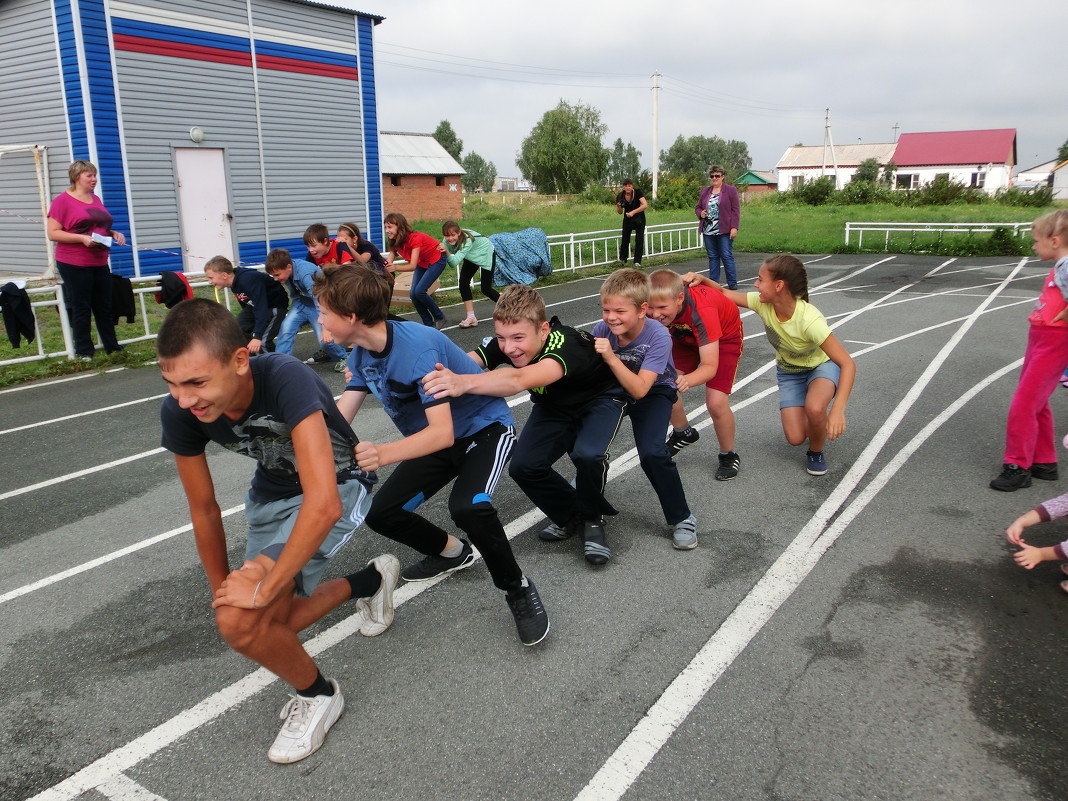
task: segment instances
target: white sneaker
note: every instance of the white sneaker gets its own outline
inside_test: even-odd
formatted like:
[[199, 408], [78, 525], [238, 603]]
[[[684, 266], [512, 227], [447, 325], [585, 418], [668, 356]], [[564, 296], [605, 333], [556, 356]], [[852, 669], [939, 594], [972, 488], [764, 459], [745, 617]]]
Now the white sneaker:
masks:
[[285, 722], [268, 753], [269, 761], [284, 764], [296, 762], [309, 756], [321, 747], [329, 730], [341, 715], [344, 709], [344, 700], [336, 680], [329, 679], [334, 691], [334, 696], [321, 695], [309, 698], [293, 694], [279, 715]]
[[398, 559], [390, 554], [382, 554], [369, 562], [381, 574], [381, 587], [370, 599], [357, 599], [357, 610], [363, 615], [364, 619], [359, 628], [360, 633], [368, 637], [378, 636], [389, 628], [394, 619], [393, 592], [399, 577], [400, 567]]

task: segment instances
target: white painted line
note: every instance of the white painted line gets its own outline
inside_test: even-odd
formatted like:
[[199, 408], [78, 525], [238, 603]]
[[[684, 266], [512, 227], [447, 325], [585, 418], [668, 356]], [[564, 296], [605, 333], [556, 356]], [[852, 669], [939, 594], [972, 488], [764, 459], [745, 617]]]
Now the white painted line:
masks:
[[[68, 569], [15, 589], [0, 595], [0, 604], [4, 603], [92, 569], [192, 530], [192, 524], [185, 525], [162, 533]], [[221, 513], [223, 518], [227, 517], [243, 510], [243, 504], [227, 509]]]
[[162, 447], [126, 457], [79, 471], [54, 478], [32, 485], [0, 494], [1, 501], [37, 490], [79, 478], [113, 467], [119, 466], [133, 461], [163, 453], [164, 449]]
[[163, 393], [158, 395], [146, 397], [114, 405], [63, 416], [0, 431], [0, 435], [8, 434], [41, 426], [70, 420], [90, 415], [97, 414], [164, 398], [169, 393]]
[[119, 772], [113, 779], [100, 785], [95, 788], [98, 792], [115, 801], [167, 801], [161, 797], [151, 792], [124, 774]]
[[[863, 478], [882, 449], [949, 356], [997, 295], [1026, 263], [1024, 258], [1015, 269], [968, 317], [928, 365], [846, 474], [803, 529], [662, 695], [578, 795], [574, 801], [614, 801], [622, 797], [700, 701], [807, 576], [844, 529], [844, 524], [832, 534], [826, 532], [829, 522]], [[1010, 365], [994, 375], [1000, 375], [1012, 369]]]
[[[35, 389], [47, 388], [59, 384], [86, 379], [88, 378], [99, 377], [102, 373], [95, 371], [86, 371], [72, 376], [46, 381], [35, 382], [7, 388], [0, 390], [0, 394], [4, 394]], [[116, 367], [103, 370], [103, 375], [126, 370], [126, 367]]]

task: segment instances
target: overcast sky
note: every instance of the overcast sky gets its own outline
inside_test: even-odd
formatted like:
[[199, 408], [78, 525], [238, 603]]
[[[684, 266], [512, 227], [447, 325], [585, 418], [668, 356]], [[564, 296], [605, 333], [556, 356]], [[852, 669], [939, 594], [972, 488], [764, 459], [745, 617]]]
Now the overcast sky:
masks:
[[442, 119], [449, 119], [465, 146], [496, 164], [500, 176], [517, 176], [516, 153], [538, 119], [561, 100], [595, 106], [608, 128], [606, 147], [618, 137], [637, 146], [645, 169], [653, 164], [652, 72], [661, 72], [659, 148], [665, 150], [677, 136], [710, 135], [747, 142], [754, 169], [773, 169], [787, 146], [824, 143], [824, 109], [830, 108], [834, 144], [894, 141], [894, 132], [1016, 128], [1020, 169], [1051, 159], [1068, 136], [1064, 51], [1068, 6], [1063, 0], [899, 0], [891, 2], [753, 0], [730, 4], [693, 0], [507, 2], [503, 0], [342, 0], [337, 3], [387, 18], [375, 28], [379, 129], [431, 133]]

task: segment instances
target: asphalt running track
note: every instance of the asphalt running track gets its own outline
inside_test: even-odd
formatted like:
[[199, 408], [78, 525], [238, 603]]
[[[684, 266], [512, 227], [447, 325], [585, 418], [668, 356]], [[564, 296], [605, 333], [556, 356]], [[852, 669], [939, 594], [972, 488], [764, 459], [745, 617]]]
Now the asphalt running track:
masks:
[[[1066, 479], [1006, 495], [985, 488], [999, 467], [1005, 413], [1023, 354], [1027, 313], [1048, 268], [1032, 260], [808, 256], [813, 298], [859, 364], [846, 435], [827, 449], [831, 472], [821, 479], [805, 475], [802, 450], [786, 445], [779, 426], [771, 349], [752, 315], [734, 397], [743, 473], [734, 482], [714, 482], [715, 442], [706, 414], [694, 412], [704, 438], [677, 459], [702, 538], [698, 550], [676, 553], [625, 426], [614, 450], [609, 495], [622, 512], [607, 524], [614, 559], [602, 570], [584, 564], [579, 543], [541, 543], [534, 534], [544, 521], [507, 478], [494, 496], [521, 565], [539, 586], [554, 628], [542, 646], [522, 648], [502, 599], [481, 564], [433, 585], [400, 589], [395, 627], [377, 639], [363, 639], [344, 607], [307, 632], [309, 648], [346, 693], [347, 709], [320, 752], [293, 766], [275, 766], [265, 760], [287, 692], [277, 680], [228, 651], [215, 632], [172, 458], [158, 449], [158, 406], [163, 387], [155, 368], [85, 375], [0, 392], [0, 676], [0, 799], [260, 799], [323, 797], [469, 799], [1064, 799], [1068, 793], [1063, 747], [1068, 729], [1057, 699], [1065, 677], [1068, 604], [1053, 563], [1029, 573], [1014, 566], [1000, 532], [1017, 514], [1066, 489]], [[252, 464], [214, 449], [211, 460], [235, 560], [243, 545], [240, 505]], [[573, 325], [599, 319], [598, 279], [544, 289], [551, 311]], [[367, 531], [338, 557], [330, 575], [341, 575], [395, 545]], [[363, 439], [395, 437], [380, 408], [368, 402], [355, 427]], [[465, 349], [493, 330], [486, 320], [475, 330], [448, 330]], [[1050, 524], [1031, 535], [1041, 545], [1063, 540], [1064, 525]], [[1061, 435], [1068, 429], [1067, 390], [1053, 399]], [[751, 282], [761, 259], [743, 253], [739, 275]], [[435, 499], [423, 511], [444, 524], [446, 509]], [[511, 402], [520, 426], [530, 407], [519, 396]], [[325, 369], [321, 375], [339, 392], [341, 378]]]

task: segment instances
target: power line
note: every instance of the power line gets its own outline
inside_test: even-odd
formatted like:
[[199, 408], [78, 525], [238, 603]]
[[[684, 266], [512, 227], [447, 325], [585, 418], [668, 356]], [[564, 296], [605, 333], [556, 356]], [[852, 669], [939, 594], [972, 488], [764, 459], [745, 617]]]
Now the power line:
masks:
[[644, 89], [649, 88], [644, 86], [619, 86], [597, 85], [544, 81], [527, 80], [516, 78], [511, 78], [494, 75], [486, 75], [467, 72], [459, 72], [443, 69], [439, 67], [423, 66], [379, 59], [376, 64], [386, 64], [395, 67], [482, 80], [488, 80], [508, 82], [514, 82], [547, 86], [560, 86], [578, 88], [589, 88], [615, 90], [620, 89]]
[[507, 67], [518, 67], [523, 69], [505, 71], [523, 71], [535, 73], [542, 71], [565, 73], [576, 76], [585, 77], [594, 77], [599, 76], [635, 79], [644, 77], [644, 75], [575, 70], [566, 68], [548, 67], [501, 62], [427, 50], [382, 42], [376, 42], [376, 47], [394, 48], [420, 54], [413, 56], [407, 56], [403, 53], [397, 53], [397, 55], [435, 62], [439, 60], [423, 58], [423, 54], [439, 55], [451, 59], [489, 64], [494, 68]]

